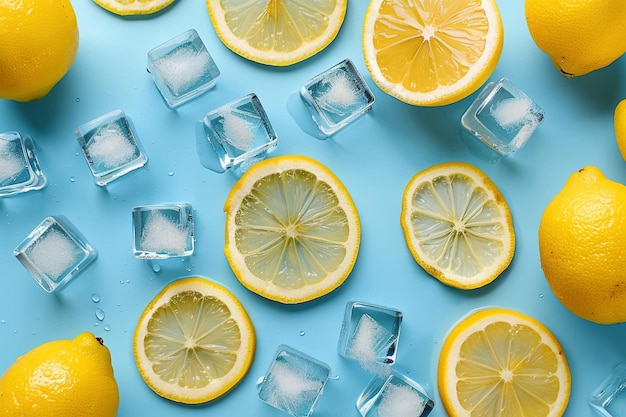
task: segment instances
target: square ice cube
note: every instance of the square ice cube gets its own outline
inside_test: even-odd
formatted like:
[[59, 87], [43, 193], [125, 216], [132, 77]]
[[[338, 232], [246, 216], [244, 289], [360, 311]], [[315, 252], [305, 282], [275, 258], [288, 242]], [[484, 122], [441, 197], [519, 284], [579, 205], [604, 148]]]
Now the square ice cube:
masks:
[[193, 213], [191, 205], [187, 203], [169, 204], [142, 206], [137, 206], [132, 209], [133, 253], [136, 258], [143, 259], [166, 259], [172, 257], [182, 257], [192, 255], [194, 250], [194, 228]]
[[626, 416], [626, 363], [622, 363], [617, 365], [611, 373], [593, 392], [589, 399], [590, 406], [600, 415], [606, 417], [621, 417]]
[[41, 170], [32, 139], [15, 131], [0, 133], [0, 196], [7, 196], [44, 188], [47, 182], [46, 178]]
[[185, 32], [154, 48], [148, 52], [147, 68], [168, 107], [175, 108], [205, 93], [215, 85], [220, 72], [203, 42], [194, 28]]
[[356, 405], [360, 413], [364, 417], [426, 417], [432, 410], [434, 406], [433, 401], [421, 385], [402, 374], [394, 370], [386, 377], [375, 376], [370, 382], [358, 398]]
[[304, 353], [285, 345], [280, 345], [268, 370], [258, 387], [258, 396], [264, 402], [295, 417], [308, 417], [313, 411], [323, 392], [324, 387], [330, 376], [330, 366]]
[[354, 65], [351, 60], [347, 59], [329, 69], [310, 79], [301, 89], [300, 93], [303, 100], [309, 109], [313, 119], [324, 134], [330, 136], [362, 116], [372, 108], [375, 98], [364, 79]]
[[380, 365], [392, 365], [395, 361], [400, 334], [400, 330], [403, 314], [397, 309], [361, 302], [347, 302], [344, 318], [341, 329], [338, 346], [338, 353], [343, 357], [355, 359], [367, 370], [378, 372], [385, 370]]
[[[239, 173], [243, 172], [256, 162], [265, 158], [268, 153], [277, 146], [277, 136], [257, 95], [252, 93], [219, 107], [206, 114], [202, 121], [202, 127], [198, 133], [196, 142], [198, 155], [203, 166], [217, 172], [223, 172], [232, 168]], [[220, 166], [212, 163], [216, 157]]]
[[89, 244], [85, 238], [66, 217], [58, 215], [46, 217], [14, 250], [14, 254], [31, 275], [47, 293], [60, 290], [85, 269], [97, 256], [95, 249]]
[[76, 131], [76, 136], [95, 181], [97, 185], [104, 186], [116, 179], [132, 171], [142, 167], [146, 164], [147, 158], [136, 135], [130, 118], [125, 115], [123, 111], [118, 109], [105, 114], [78, 127]]
[[463, 115], [461, 121], [462, 128], [469, 133], [469, 140], [478, 140], [500, 154], [507, 155], [517, 151], [525, 145], [538, 126], [544, 120], [544, 111], [522, 91], [507, 79], [502, 79], [497, 82], [493, 82], [486, 85]]

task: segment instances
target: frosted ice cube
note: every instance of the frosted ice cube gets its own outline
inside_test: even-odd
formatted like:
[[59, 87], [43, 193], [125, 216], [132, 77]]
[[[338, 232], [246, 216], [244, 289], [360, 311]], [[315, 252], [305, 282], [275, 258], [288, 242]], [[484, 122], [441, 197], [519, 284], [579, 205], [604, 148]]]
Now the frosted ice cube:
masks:
[[392, 370], [387, 377], [376, 376], [370, 381], [357, 400], [356, 406], [360, 413], [364, 417], [424, 417], [428, 415], [434, 407], [434, 403], [422, 386], [417, 383], [398, 371]]
[[205, 93], [215, 85], [220, 72], [203, 42], [193, 28], [148, 51], [147, 68], [168, 107], [175, 108]]
[[295, 417], [308, 417], [313, 411], [321, 395], [330, 375], [330, 368], [324, 363], [286, 345], [280, 345], [272, 362], [265, 376], [260, 383], [258, 389], [258, 396], [264, 402]]
[[334, 66], [307, 81], [300, 91], [301, 96], [321, 132], [327, 135], [331, 135], [350, 124], [368, 112], [372, 108], [375, 98], [365, 81], [351, 60], [347, 59]]
[[190, 204], [184, 203], [169, 204], [134, 207], [132, 212], [134, 241], [133, 242], [133, 253], [135, 257], [142, 259], [166, 259], [172, 257], [180, 257], [193, 255], [194, 247], [193, 212]]
[[15, 131], [0, 133], [0, 197], [18, 194], [29, 191], [42, 189], [46, 185], [47, 181], [45, 176], [41, 170], [32, 139]]
[[387, 373], [390, 367], [395, 361], [400, 334], [400, 330], [402, 319], [402, 312], [396, 309], [368, 303], [352, 301], [347, 303], [341, 329], [338, 345], [338, 352], [341, 356], [358, 361], [362, 367], [369, 371], [381, 374]]
[[619, 363], [607, 377], [593, 392], [589, 398], [589, 405], [600, 415], [606, 417], [622, 417], [626, 415], [626, 363]]
[[138, 139], [131, 121], [122, 110], [117, 109], [96, 118], [76, 128], [76, 136], [90, 170], [97, 185], [104, 186], [128, 173], [144, 166], [147, 162], [147, 158]]
[[265, 158], [277, 145], [277, 136], [258, 97], [253, 92], [241, 98], [221, 106], [207, 113], [200, 123], [197, 132], [196, 144], [198, 157], [203, 166], [216, 172], [231, 170], [237, 175], [242, 173], [254, 163]]
[[517, 151], [525, 145], [544, 118], [544, 111], [522, 91], [507, 79], [502, 79], [497, 82], [493, 82], [486, 85], [463, 115], [461, 119], [462, 132], [464, 137], [471, 149], [475, 149], [474, 142], [479, 143], [496, 152], [500, 155], [507, 155]]
[[46, 292], [55, 292], [66, 285], [96, 259], [97, 253], [70, 221], [63, 216], [51, 216], [44, 219], [14, 250], [14, 254], [31, 275]]

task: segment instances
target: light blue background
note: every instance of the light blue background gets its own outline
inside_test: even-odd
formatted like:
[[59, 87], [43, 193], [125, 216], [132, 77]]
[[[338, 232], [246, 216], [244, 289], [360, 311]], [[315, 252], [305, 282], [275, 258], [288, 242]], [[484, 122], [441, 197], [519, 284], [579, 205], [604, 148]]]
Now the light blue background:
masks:
[[[81, 34], [79, 53], [71, 70], [46, 98], [28, 104], [0, 100], [0, 131], [17, 130], [34, 138], [49, 185], [43, 190], [0, 200], [0, 371], [4, 371], [21, 353], [52, 339], [71, 338], [86, 330], [102, 336], [110, 349], [121, 396], [118, 416], [283, 416], [257, 399], [255, 383], [265, 372], [277, 346], [283, 342], [330, 364], [334, 374], [314, 414], [318, 416], [359, 416], [354, 402], [371, 377], [356, 364], [338, 357], [336, 349], [344, 307], [350, 299], [396, 307], [405, 313], [396, 367], [424, 385], [437, 404], [431, 416], [445, 416], [436, 388], [436, 363], [444, 335], [459, 318], [475, 308], [498, 305], [531, 315], [549, 327], [561, 342], [571, 365], [573, 384], [567, 416], [590, 415], [587, 396], [626, 355], [625, 325], [601, 326], [575, 317], [553, 297], [539, 265], [537, 233], [541, 213], [572, 172], [586, 165], [596, 165], [611, 179], [626, 183], [626, 164], [618, 153], [613, 130], [613, 108], [625, 96], [624, 58], [603, 70], [575, 79], [564, 79], [532, 41], [526, 28], [522, 0], [499, 1], [506, 34], [501, 61], [490, 79], [509, 78], [545, 109], [546, 118], [526, 147], [508, 159], [490, 165], [469, 152], [459, 138], [459, 119], [476, 94], [456, 104], [438, 108], [415, 108], [386, 95], [374, 85], [365, 68], [360, 45], [362, 23], [367, 4], [365, 0], [350, 0], [345, 22], [335, 41], [317, 56], [288, 68], [269, 67], [250, 62], [232, 53], [217, 39], [203, 1], [179, 0], [163, 12], [148, 18], [121, 18], [102, 9], [88, 0], [74, 1]], [[237, 178], [228, 173], [220, 175], [202, 168], [195, 152], [195, 124], [209, 110], [253, 91], [259, 96], [278, 135], [280, 141], [274, 154], [301, 154], [314, 157], [332, 169], [350, 191], [362, 218], [361, 250], [354, 270], [343, 286], [324, 298], [298, 306], [285, 306], [258, 297], [238, 284], [224, 256], [224, 200]], [[160, 398], [144, 384], [134, 365], [131, 337], [142, 310], [164, 285], [178, 277], [197, 274], [209, 277], [227, 286], [239, 297], [251, 315], [259, 339], [255, 361], [246, 378], [228, 395], [205, 406], [187, 407]], [[471, 162], [486, 172], [501, 189], [512, 210], [517, 238], [516, 254], [508, 270], [486, 288], [466, 292], [446, 287], [425, 273], [413, 260], [406, 247], [399, 222], [403, 188], [415, 173], [436, 163], [455, 160]], [[371, 114], [326, 141], [303, 133], [287, 110], [287, 102], [306, 80], [346, 58], [351, 58], [369, 83], [377, 99]], [[77, 280], [56, 296], [40, 290], [11, 252], [44, 217], [54, 214], [66, 214], [99, 252], [99, 258]], [[146, 51], [190, 28], [196, 28], [222, 73], [214, 90], [177, 110], [167, 109], [146, 69]], [[150, 160], [142, 169], [101, 189], [94, 184], [73, 132], [77, 126], [118, 107], [132, 119]], [[197, 252], [188, 260], [163, 263], [159, 273], [132, 255], [131, 210], [134, 205], [181, 201], [192, 203], [196, 221]], [[105, 311], [106, 319], [99, 323], [94, 313], [97, 306]], [[103, 299], [96, 305], [90, 298], [96, 292]]]

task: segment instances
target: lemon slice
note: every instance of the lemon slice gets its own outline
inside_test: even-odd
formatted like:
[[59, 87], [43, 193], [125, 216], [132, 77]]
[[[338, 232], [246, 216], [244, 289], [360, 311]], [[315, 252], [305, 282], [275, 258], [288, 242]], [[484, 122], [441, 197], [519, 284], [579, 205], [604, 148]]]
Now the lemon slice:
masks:
[[244, 2], [240, 0], [206, 0], [211, 20], [218, 36], [227, 47], [239, 55], [255, 62], [276, 66], [287, 66], [301, 61], [323, 50], [338, 34], [345, 16], [348, 0], [321, 0], [313, 1], [291, 0], [252, 0]]
[[366, 66], [375, 83], [385, 92], [407, 103], [423, 106], [435, 106], [449, 104], [463, 99], [478, 89], [489, 77], [499, 61], [503, 45], [503, 28], [500, 14], [495, 0], [449, 0], [418, 2], [411, 0], [372, 0], [366, 12], [362, 36], [362, 45]]
[[358, 214], [350, 195], [338, 178], [327, 167], [312, 159], [301, 156], [281, 156], [267, 159], [254, 165], [239, 180], [232, 189], [225, 204], [226, 224], [225, 254], [235, 275], [244, 286], [255, 293], [272, 300], [290, 304], [305, 302], [325, 295], [343, 283], [350, 273], [356, 260], [360, 242], [360, 223]]
[[624, 160], [626, 160], [626, 99], [624, 99], [619, 102], [614, 111], [614, 127], [617, 145], [621, 155]]
[[165, 8], [174, 2], [174, 0], [92, 0], [97, 4], [103, 8], [113, 13], [120, 15], [138, 15], [155, 13]]
[[515, 237], [511, 214], [505, 199], [494, 183], [481, 171], [470, 163], [448, 162], [431, 167], [416, 174], [406, 186], [402, 202], [401, 223], [408, 248], [418, 264], [430, 274], [445, 284], [462, 289], [474, 289], [492, 282], [511, 262], [515, 248]]
[[226, 393], [244, 377], [252, 363], [255, 350], [255, 333], [251, 322], [244, 308], [232, 293], [220, 285], [206, 279], [193, 277], [180, 279], [169, 284], [151, 301], [142, 314], [134, 334], [134, 353], [136, 364], [143, 379], [150, 388], [162, 397], [181, 403], [196, 404], [210, 401]]
[[561, 417], [569, 401], [571, 385], [571, 375], [565, 355], [557, 339], [543, 324], [532, 318], [516, 312], [499, 308], [490, 308], [475, 312], [462, 320], [450, 331], [441, 349], [438, 367], [438, 388], [445, 410], [449, 416], [479, 417], [486, 416], [515, 417]]

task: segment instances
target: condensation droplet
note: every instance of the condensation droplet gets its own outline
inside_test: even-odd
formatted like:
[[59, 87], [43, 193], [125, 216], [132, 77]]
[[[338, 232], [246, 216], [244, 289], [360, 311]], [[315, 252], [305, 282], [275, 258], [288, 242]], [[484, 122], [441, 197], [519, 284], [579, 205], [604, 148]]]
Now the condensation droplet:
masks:
[[101, 308], [96, 308], [95, 311], [96, 318], [100, 321], [103, 321], [105, 317], [105, 313], [104, 310], [100, 309]]
[[106, 325], [103, 327], [105, 331], [109, 331], [111, 330], [111, 326], [110, 325]]
[[168, 176], [174, 176], [175, 172], [173, 170], [169, 170], [168, 172]]
[[161, 271], [161, 267], [158, 263], [154, 263], [152, 267], [153, 271], [156, 273], [160, 272]]
[[72, 175], [69, 179], [69, 181], [73, 183], [74, 182], [76, 181], [75, 177], [73, 176]]
[[544, 296], [543, 292], [542, 294], [541, 292], [539, 295], [539, 298], [543, 298]]
[[91, 296], [91, 300], [95, 303], [99, 303], [101, 300], [101, 298], [99, 294], [95, 293], [94, 292]]
[[77, 96], [75, 100], [77, 101], [75, 102], [80, 102], [80, 98], [78, 97]]
[[305, 336], [306, 332], [305, 334], [305, 331], [300, 331], [299, 334], [301, 336]]

